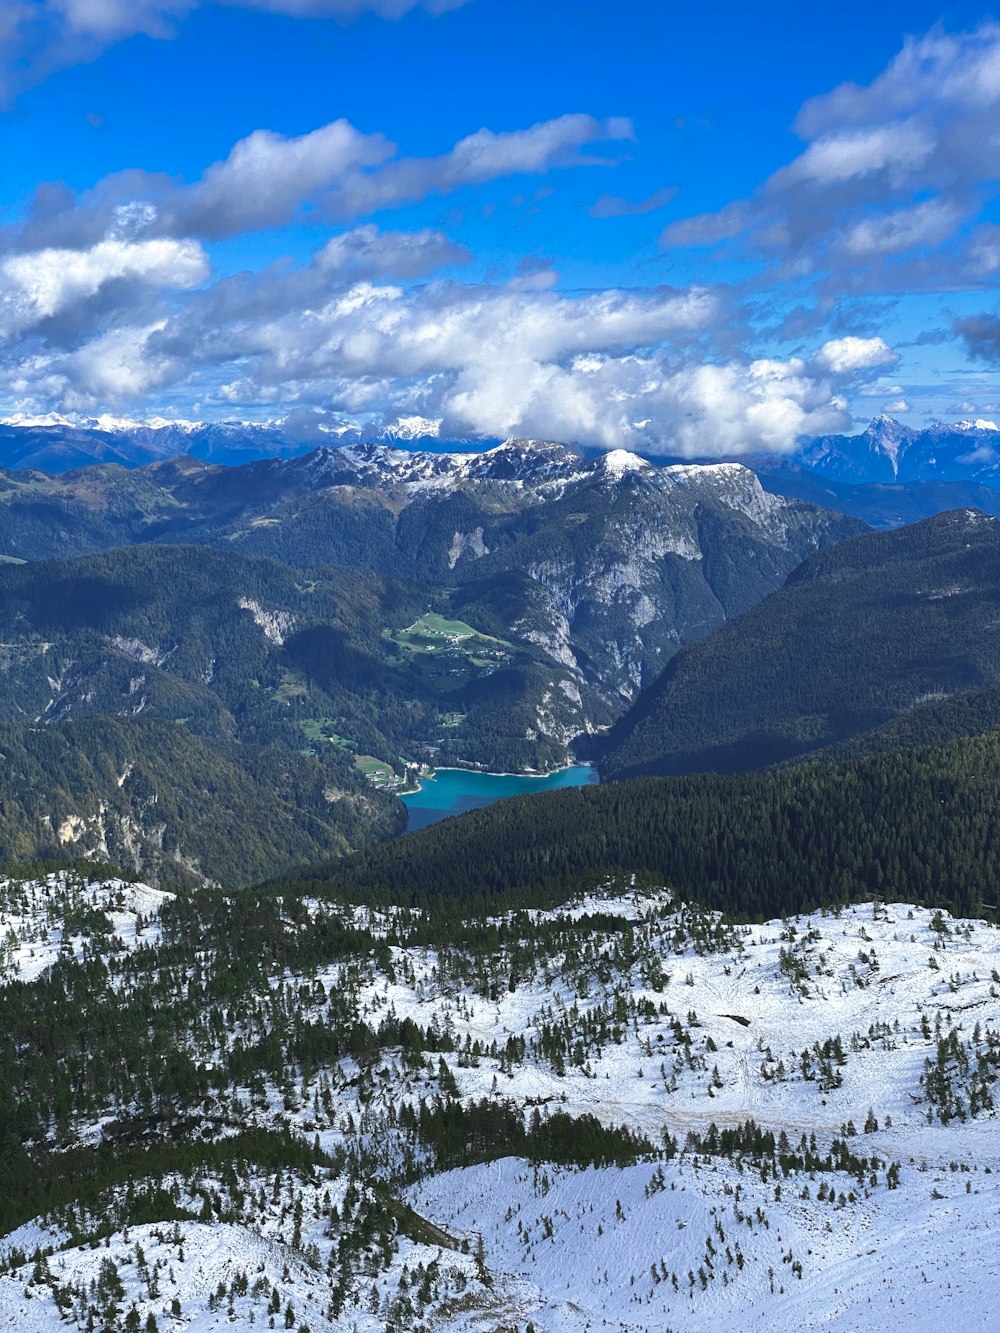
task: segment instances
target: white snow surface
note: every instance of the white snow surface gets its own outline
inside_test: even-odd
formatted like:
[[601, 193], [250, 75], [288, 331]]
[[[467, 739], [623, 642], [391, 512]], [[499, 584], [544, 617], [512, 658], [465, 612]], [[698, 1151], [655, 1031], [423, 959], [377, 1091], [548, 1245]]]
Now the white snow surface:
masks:
[[[618, 885], [554, 911], [519, 916], [527, 941], [544, 925], [573, 924], [600, 912], [622, 923], [519, 977], [507, 946], [488, 962], [487, 993], [461, 980], [453, 960], [431, 948], [392, 949], [391, 971], [333, 963], [309, 977], [319, 994], [345, 994], [373, 1029], [390, 1014], [450, 1035], [454, 1050], [444, 1057], [464, 1102], [503, 1097], [525, 1113], [586, 1115], [645, 1134], [657, 1150], [670, 1135], [680, 1151], [622, 1168], [533, 1165], [514, 1157], [426, 1177], [409, 1188], [405, 1199], [436, 1231], [437, 1243], [401, 1237], [388, 1265], [364, 1278], [335, 1316], [324, 1266], [338, 1239], [319, 1218], [323, 1190], [340, 1201], [344, 1182], [286, 1176], [284, 1196], [233, 1221], [167, 1223], [118, 1231], [92, 1249], [37, 1218], [0, 1242], [0, 1333], [45, 1333], [82, 1324], [61, 1321], [52, 1290], [83, 1290], [110, 1257], [123, 1284], [119, 1318], [133, 1305], [143, 1325], [151, 1313], [161, 1331], [268, 1327], [267, 1298], [280, 1289], [279, 1328], [288, 1304], [312, 1333], [415, 1333], [418, 1328], [474, 1333], [640, 1333], [797, 1330], [995, 1333], [1000, 1325], [1000, 1134], [991, 1108], [944, 1123], [921, 1078], [949, 1032], [968, 1050], [985, 1050], [1000, 1026], [1000, 929], [895, 901], [732, 929], [683, 908], [669, 893]], [[112, 949], [156, 943], [156, 914], [167, 895], [122, 881], [82, 884], [71, 876], [51, 876], [35, 885], [0, 882], [0, 978], [30, 981], [80, 940], [59, 930], [60, 903], [106, 914]], [[415, 1069], [384, 1052], [362, 1099], [356, 1065], [350, 1058], [315, 1076], [333, 1098], [329, 1115], [320, 1110], [319, 1081], [245, 1100], [245, 1126], [284, 1127], [333, 1150], [356, 1134], [380, 1136], [387, 1108], [437, 1095], [437, 1054]], [[686, 1136], [750, 1119], [795, 1146], [814, 1135], [821, 1155], [841, 1136], [857, 1157], [878, 1159], [861, 1181], [844, 1171], [798, 1170], [764, 1180], [753, 1168], [685, 1146]], [[438, 1294], [419, 1320], [391, 1323], [389, 1306], [420, 1265], [435, 1265]], [[545, 1028], [567, 1027], [580, 1041], [580, 1055], [556, 1068], [539, 1041]], [[392, 915], [354, 908], [348, 918], [384, 936]], [[209, 1296], [246, 1273], [250, 1289], [210, 1308]], [[51, 1284], [34, 1282], [32, 1253], [46, 1249]], [[299, 1242], [290, 1235], [294, 1192], [304, 1220]], [[306, 978], [285, 975], [272, 983], [292, 995]], [[827, 1060], [824, 1085], [822, 1048], [838, 1039], [843, 1058]], [[511, 1039], [525, 1040], [524, 1058], [504, 1059]], [[898, 1186], [889, 1187], [889, 1163], [899, 1163]], [[467, 1038], [480, 1046], [473, 1058], [461, 1055]]]
[[67, 872], [58, 872], [38, 881], [0, 880], [0, 986], [15, 981], [34, 981], [61, 956], [84, 957], [84, 942], [93, 935], [93, 926], [87, 932], [64, 928], [67, 911], [91, 910], [104, 918], [106, 938], [113, 949], [127, 951], [159, 942], [160, 935], [157, 917], [162, 904], [175, 895], [143, 884], [113, 878], [92, 882]]

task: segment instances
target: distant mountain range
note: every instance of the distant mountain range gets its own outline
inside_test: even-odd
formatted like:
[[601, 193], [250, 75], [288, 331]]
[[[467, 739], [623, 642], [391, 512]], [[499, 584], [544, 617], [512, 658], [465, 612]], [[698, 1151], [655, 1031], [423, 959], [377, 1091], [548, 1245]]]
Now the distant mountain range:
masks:
[[[975, 507], [1000, 516], [1000, 431], [992, 421], [943, 422], [916, 431], [882, 415], [859, 434], [804, 439], [792, 454], [749, 455], [727, 459], [751, 467], [769, 493], [806, 501], [856, 517], [877, 529], [899, 526], [952, 508]], [[56, 476], [95, 464], [117, 464], [130, 470], [183, 457], [230, 467], [271, 460], [292, 460], [326, 450], [324, 469], [333, 477], [329, 450], [379, 444], [419, 454], [491, 453], [502, 441], [442, 438], [437, 421], [412, 416], [380, 428], [324, 421], [305, 413], [268, 423], [234, 421], [202, 422], [156, 418], [143, 422], [105, 415], [96, 418], [14, 417], [0, 422], [0, 462], [10, 468], [40, 470]], [[656, 466], [718, 462], [712, 459], [683, 460], [658, 457], [645, 460]], [[589, 448], [569, 451], [593, 463], [601, 452]], [[447, 464], [436, 475], [443, 486], [455, 475]], [[425, 459], [410, 472], [410, 481], [429, 471]], [[345, 459], [340, 480], [346, 480], [356, 461]], [[496, 474], [497, 460], [483, 465], [482, 476]], [[471, 477], [475, 467], [465, 464], [464, 474]]]
[[967, 420], [951, 424], [937, 423], [921, 429], [910, 428], [885, 415], [879, 415], [859, 434], [818, 437], [802, 444], [792, 460], [832, 480], [851, 483], [901, 483], [923, 481], [955, 481], [976, 482], [995, 488], [1000, 487], [1000, 429], [993, 421]]
[[[383, 428], [365, 428], [346, 423], [316, 425], [310, 416], [301, 415], [274, 422], [220, 421], [205, 422], [159, 418], [138, 421], [106, 414], [93, 418], [67, 418], [51, 414], [40, 417], [12, 417], [0, 420], [0, 462], [10, 468], [31, 468], [57, 474], [93, 464], [114, 463], [130, 469], [184, 455], [220, 464], [237, 465], [272, 457], [287, 458], [309, 453], [319, 443], [339, 444], [380, 443], [435, 447], [438, 442], [437, 422], [410, 416]], [[448, 440], [440, 447], [455, 448], [465, 444], [479, 449], [500, 442]]]
[[[184, 455], [215, 463], [235, 465], [271, 458], [290, 458], [310, 453], [317, 445], [385, 444], [441, 453], [488, 450], [502, 442], [498, 439], [459, 439], [441, 436], [438, 421], [412, 416], [383, 427], [324, 421], [302, 412], [274, 422], [168, 420], [163, 417], [140, 421], [105, 414], [94, 418], [34, 417], [15, 416], [0, 420], [0, 462], [11, 468], [33, 468], [57, 474], [95, 463], [113, 463], [132, 468]], [[768, 473], [788, 462], [835, 482], [853, 484], [901, 484], [920, 481], [973, 482], [1000, 489], [1000, 429], [993, 421], [969, 420], [912, 428], [880, 414], [859, 434], [805, 438], [790, 454], [755, 456], [751, 465]], [[706, 457], [690, 460], [652, 458], [649, 462], [718, 461]], [[592, 448], [578, 451], [587, 457], [596, 453]]]

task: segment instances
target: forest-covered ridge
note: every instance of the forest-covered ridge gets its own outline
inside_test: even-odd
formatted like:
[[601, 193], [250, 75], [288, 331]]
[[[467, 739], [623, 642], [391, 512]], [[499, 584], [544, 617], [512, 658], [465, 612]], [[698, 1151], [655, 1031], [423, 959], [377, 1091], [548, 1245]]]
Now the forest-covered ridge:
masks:
[[416, 904], [455, 901], [463, 912], [555, 903], [612, 875], [639, 873], [669, 886], [685, 898], [742, 920], [761, 920], [878, 896], [943, 907], [971, 916], [990, 915], [1000, 906], [1000, 839], [996, 837], [995, 814], [1000, 795], [1000, 734], [995, 732], [929, 747], [917, 747], [834, 763], [805, 762], [780, 769], [736, 775], [703, 775], [637, 779], [508, 800], [431, 826], [281, 884], [285, 889], [346, 894], [368, 900]]
[[992, 710], [986, 697], [975, 710], [961, 707], [962, 695], [988, 690], [1000, 681], [1000, 523], [976, 511], [960, 509], [893, 532], [867, 533], [808, 557], [779, 590], [701, 642], [681, 651], [613, 728], [600, 761], [602, 777], [755, 769], [850, 743], [849, 754], [893, 744], [942, 741], [990, 725]]

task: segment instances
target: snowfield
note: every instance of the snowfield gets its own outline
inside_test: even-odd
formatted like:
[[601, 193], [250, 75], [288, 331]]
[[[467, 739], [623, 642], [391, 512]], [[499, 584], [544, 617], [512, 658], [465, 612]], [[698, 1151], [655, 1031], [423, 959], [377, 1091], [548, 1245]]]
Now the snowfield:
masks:
[[0, 982], [35, 980], [62, 955], [83, 959], [85, 942], [103, 938], [109, 950], [132, 951], [144, 945], [155, 946], [160, 938], [156, 919], [163, 903], [174, 897], [169, 892], [115, 878], [93, 882], [63, 871], [38, 881], [0, 880]]
[[[161, 1182], [172, 1216], [119, 1227], [115, 1212], [35, 1217], [0, 1241], [0, 1331], [88, 1329], [91, 1308], [107, 1308], [110, 1329], [294, 1328], [327, 1333], [515, 1333], [662, 1333], [666, 1330], [998, 1330], [1000, 1323], [1000, 1146], [996, 1110], [1000, 1064], [1000, 929], [899, 902], [870, 904], [736, 928], [632, 883], [589, 895], [555, 911], [519, 912], [481, 925], [498, 933], [489, 949], [399, 942], [408, 922], [398, 913], [309, 902], [287, 931], [318, 932], [333, 920], [382, 942], [374, 959], [347, 957], [271, 977], [266, 1002], [322, 1026], [344, 1005], [372, 1031], [421, 1032], [420, 1046], [385, 1043], [214, 1094], [200, 1137], [285, 1128], [326, 1158], [282, 1171], [197, 1169]], [[83, 883], [66, 875], [0, 885], [0, 983], [33, 982], [61, 958], [157, 950], [170, 895], [120, 881]], [[567, 1165], [500, 1152], [454, 1169], [437, 1169], [429, 1147], [409, 1158], [404, 1124], [448, 1099], [467, 1108], [511, 1103], [527, 1127], [557, 1113], [626, 1128], [646, 1141], [624, 1166]], [[265, 1009], [232, 1011], [229, 1033], [192, 1031], [191, 1053], [206, 1069], [224, 1065], [233, 1044], [266, 1036]], [[75, 1143], [93, 1143], [130, 1108], [110, 1105], [103, 1120], [74, 1127]], [[386, 1222], [356, 1242], [365, 1208]]]

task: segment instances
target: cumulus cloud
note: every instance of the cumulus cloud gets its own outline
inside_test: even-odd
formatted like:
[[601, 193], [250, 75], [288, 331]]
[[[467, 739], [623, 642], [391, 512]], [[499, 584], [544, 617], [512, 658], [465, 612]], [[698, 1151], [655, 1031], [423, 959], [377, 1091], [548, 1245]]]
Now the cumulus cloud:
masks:
[[898, 357], [887, 345], [882, 338], [860, 338], [853, 335], [827, 342], [819, 349], [815, 359], [821, 367], [836, 375], [852, 374], [859, 371], [896, 363]]
[[303, 203], [314, 198], [334, 181], [383, 162], [393, 153], [393, 146], [379, 134], [365, 135], [342, 119], [303, 135], [291, 138], [260, 129], [236, 144], [226, 159], [209, 167], [198, 183], [167, 198], [160, 207], [172, 230], [182, 233], [218, 237], [285, 224], [293, 219]]
[[216, 239], [251, 231], [279, 227], [302, 218], [315, 222], [346, 222], [380, 210], [395, 209], [428, 197], [518, 174], [543, 174], [562, 167], [608, 164], [609, 159], [593, 151], [595, 147], [632, 139], [632, 125], [624, 118], [599, 119], [583, 113], [564, 115], [520, 130], [498, 133], [484, 128], [460, 140], [448, 152], [429, 158], [398, 157], [398, 147], [380, 133], [363, 133], [343, 118], [296, 137], [259, 129], [237, 142], [224, 160], [211, 164], [197, 181], [186, 185], [163, 175], [133, 169], [110, 174], [78, 198], [57, 182], [40, 186], [25, 224], [7, 235], [7, 243], [22, 248], [90, 246], [110, 231], [133, 238], [154, 235]]
[[569, 438], [586, 443], [687, 456], [726, 456], [762, 451], [790, 451], [799, 435], [841, 429], [849, 422], [844, 403], [827, 378], [814, 376], [804, 361], [755, 360], [748, 363], [693, 364], [670, 370], [663, 357], [606, 356], [565, 366], [530, 361], [522, 365], [514, 382], [498, 367], [477, 363], [466, 367], [440, 403], [445, 429]]
[[1000, 98], [1000, 24], [985, 23], [969, 33], [950, 35], [937, 30], [922, 38], [908, 39], [884, 72], [869, 85], [845, 84], [804, 104], [794, 126], [806, 146], [791, 162], [775, 171], [748, 199], [734, 200], [715, 212], [674, 222], [661, 236], [665, 246], [712, 246], [727, 242], [745, 254], [780, 266], [789, 274], [828, 274], [827, 296], [839, 289], [884, 291], [981, 285], [992, 261], [992, 247], [973, 245], [965, 235], [1000, 179], [1000, 137], [996, 132]]
[[105, 288], [114, 283], [137, 283], [153, 288], [191, 288], [206, 280], [209, 270], [208, 259], [200, 245], [190, 240], [155, 239], [132, 244], [111, 238], [85, 250], [70, 251], [51, 249], [10, 256], [0, 263], [0, 334], [9, 339], [65, 312], [68, 308], [87, 303]]
[[68, 349], [47, 347], [8, 365], [0, 380], [26, 404], [44, 396], [47, 407], [93, 411], [178, 390], [201, 401], [307, 412], [413, 414], [442, 419], [444, 430], [461, 434], [538, 436], [673, 454], [730, 454], [791, 448], [799, 436], [847, 427], [845, 388], [895, 357], [882, 339], [847, 337], [824, 343], [810, 357], [717, 360], [711, 353], [714, 331], [734, 318], [721, 292], [704, 289], [611, 290], [574, 294], [542, 289], [439, 281], [416, 287], [356, 278], [361, 266], [407, 265], [416, 253], [450, 258], [447, 240], [437, 233], [383, 234], [364, 226], [331, 241], [301, 270], [277, 266], [262, 274], [228, 278], [191, 294], [158, 321], [110, 328]]

